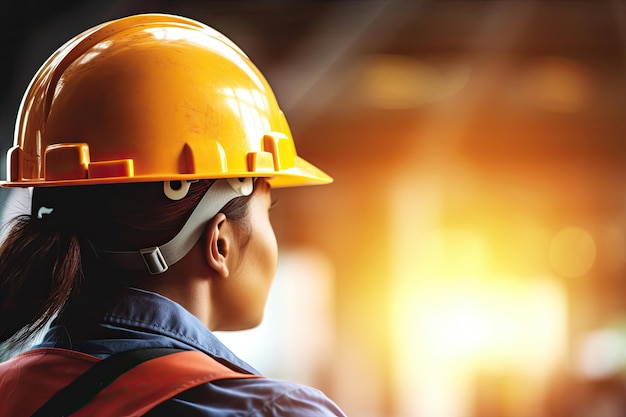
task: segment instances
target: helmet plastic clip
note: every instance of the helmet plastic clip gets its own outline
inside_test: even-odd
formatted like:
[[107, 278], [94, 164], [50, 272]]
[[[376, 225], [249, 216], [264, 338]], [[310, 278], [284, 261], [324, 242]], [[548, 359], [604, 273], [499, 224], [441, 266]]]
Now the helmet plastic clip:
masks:
[[247, 196], [251, 194], [254, 188], [254, 178], [248, 178], [228, 178], [227, 181], [228, 183], [235, 192], [242, 196]]
[[[192, 183], [199, 181], [197, 180], [178, 180], [174, 181], [164, 181], [164, 194], [171, 200], [175, 201], [180, 200], [186, 196]], [[171, 183], [178, 183], [180, 187], [173, 188]]]

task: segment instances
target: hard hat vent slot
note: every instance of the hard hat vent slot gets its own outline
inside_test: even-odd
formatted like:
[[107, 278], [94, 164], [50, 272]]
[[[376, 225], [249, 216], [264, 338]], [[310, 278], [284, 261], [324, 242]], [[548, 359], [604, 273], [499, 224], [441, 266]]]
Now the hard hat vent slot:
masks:
[[185, 143], [179, 154], [178, 161], [178, 172], [182, 174], [194, 174], [198, 172], [228, 172], [228, 166], [226, 153], [222, 145], [218, 142], [214, 140], [203, 140], [193, 144]]
[[90, 163], [88, 167], [88, 174], [89, 178], [128, 178], [134, 176], [134, 166], [132, 158], [122, 160], [102, 161]]
[[263, 139], [263, 147], [265, 151], [271, 153], [273, 156], [274, 170], [279, 171], [295, 167], [295, 154], [296, 156], [295, 148], [291, 140], [283, 134], [279, 133], [273, 133], [271, 134], [266, 134]]
[[50, 181], [59, 180], [84, 179], [87, 178], [88, 168], [90, 162], [89, 151], [89, 146], [85, 143], [62, 143], [48, 146], [45, 151], [44, 158], [44, 173], [45, 179]]
[[20, 161], [23, 157], [21, 154], [23, 153], [22, 149], [18, 146], [14, 146], [8, 151], [8, 155], [7, 160], [8, 160], [7, 169], [7, 178], [12, 182], [18, 181], [22, 178]]
[[274, 163], [274, 158], [272, 154], [268, 152], [250, 152], [248, 155], [248, 171], [255, 172], [273, 172], [275, 168]]

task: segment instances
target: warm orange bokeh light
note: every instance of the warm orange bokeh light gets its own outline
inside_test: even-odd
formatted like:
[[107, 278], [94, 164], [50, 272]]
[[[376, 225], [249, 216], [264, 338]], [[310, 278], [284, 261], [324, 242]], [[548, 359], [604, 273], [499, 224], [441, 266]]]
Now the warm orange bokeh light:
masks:
[[584, 229], [577, 227], [567, 227], [554, 235], [549, 248], [549, 260], [551, 265], [557, 273], [570, 278], [582, 276], [589, 271], [595, 261], [596, 251], [596, 246], [593, 237]]
[[363, 101], [374, 108], [387, 109], [400, 109], [413, 108], [443, 100], [457, 93], [469, 83], [471, 69], [468, 63], [460, 61], [442, 64], [440, 69], [435, 64], [401, 55], [382, 54], [370, 56], [364, 62], [359, 76], [357, 89]]

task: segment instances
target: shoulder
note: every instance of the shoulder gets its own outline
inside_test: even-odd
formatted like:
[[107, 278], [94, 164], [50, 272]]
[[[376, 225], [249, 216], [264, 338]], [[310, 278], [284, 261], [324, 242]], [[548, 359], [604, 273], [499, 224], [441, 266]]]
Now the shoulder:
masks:
[[251, 417], [290, 416], [313, 417], [345, 417], [343, 411], [321, 391], [312, 387], [285, 381], [268, 378], [253, 378], [251, 379], [226, 379], [214, 381], [188, 390], [153, 409], [147, 416], [153, 417], [171, 415], [182, 417], [193, 410], [194, 416], [216, 416]]

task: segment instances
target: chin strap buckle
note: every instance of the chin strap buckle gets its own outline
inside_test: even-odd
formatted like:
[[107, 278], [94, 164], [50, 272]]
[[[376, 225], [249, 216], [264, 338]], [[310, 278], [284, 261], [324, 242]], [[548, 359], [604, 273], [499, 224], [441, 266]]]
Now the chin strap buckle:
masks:
[[156, 275], [164, 272], [169, 268], [166, 261], [158, 246], [153, 247], [140, 249], [139, 251], [145, 263], [150, 274]]

